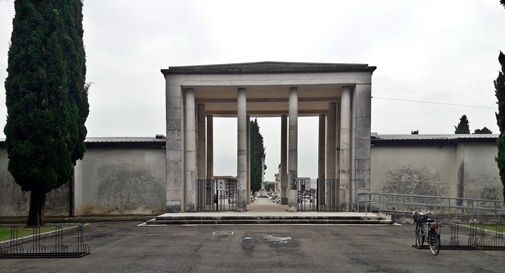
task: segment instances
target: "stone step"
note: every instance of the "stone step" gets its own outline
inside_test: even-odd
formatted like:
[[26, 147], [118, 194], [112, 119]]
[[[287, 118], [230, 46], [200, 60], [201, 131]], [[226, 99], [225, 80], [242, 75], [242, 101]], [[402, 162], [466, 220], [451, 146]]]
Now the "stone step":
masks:
[[219, 214], [207, 213], [193, 214], [188, 213], [184, 214], [165, 214], [157, 217], [146, 222], [145, 225], [169, 225], [192, 224], [392, 224], [391, 218], [380, 215], [351, 215], [329, 214], [317, 215], [317, 213], [303, 213], [263, 215], [256, 214], [250, 215], [246, 214]]
[[158, 220], [154, 219], [146, 222], [145, 225], [172, 225], [195, 224], [195, 225], [202, 224], [390, 224], [393, 222], [390, 220], [379, 219], [375, 220], [347, 220], [325, 219], [241, 219], [227, 220], [219, 219], [197, 220], [193, 219], [179, 220], [167, 219], [169, 220]]

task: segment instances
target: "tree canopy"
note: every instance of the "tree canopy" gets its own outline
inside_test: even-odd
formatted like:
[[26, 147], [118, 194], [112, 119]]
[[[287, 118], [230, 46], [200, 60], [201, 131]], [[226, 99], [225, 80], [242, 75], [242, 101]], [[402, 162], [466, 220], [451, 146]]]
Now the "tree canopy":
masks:
[[82, 4], [80, 0], [39, 1], [34, 0], [16, 0], [15, 5], [15, 16], [13, 20], [13, 29], [8, 56], [8, 76], [5, 82], [7, 113], [7, 123], [4, 129], [9, 160], [8, 169], [23, 191], [31, 191], [30, 207], [28, 225], [43, 225], [43, 209], [47, 192], [64, 184], [70, 180], [76, 160], [82, 158], [84, 151], [84, 139], [87, 133], [84, 125], [89, 109], [85, 84], [85, 56], [83, 43]]
[[460, 119], [459, 123], [457, 126], [453, 126], [455, 127], [455, 134], [470, 134], [469, 122], [466, 115], [463, 115]]
[[260, 132], [260, 128], [258, 124], [257, 119], [250, 121], [250, 137], [251, 165], [250, 167], [251, 171], [250, 176], [251, 186], [251, 190], [256, 191], [261, 190], [262, 168], [262, 158], [266, 157], [265, 153], [264, 144], [263, 138]]
[[494, 80], [495, 91], [495, 95], [498, 101], [498, 111], [496, 114], [497, 124], [500, 130], [500, 134], [498, 140], [498, 154], [496, 160], [498, 167], [500, 171], [500, 176], [504, 189], [503, 194], [505, 198], [505, 56], [501, 51], [498, 58], [501, 68], [495, 81]]
[[483, 129], [475, 129], [474, 134], [492, 134], [492, 131], [486, 127], [481, 128]]

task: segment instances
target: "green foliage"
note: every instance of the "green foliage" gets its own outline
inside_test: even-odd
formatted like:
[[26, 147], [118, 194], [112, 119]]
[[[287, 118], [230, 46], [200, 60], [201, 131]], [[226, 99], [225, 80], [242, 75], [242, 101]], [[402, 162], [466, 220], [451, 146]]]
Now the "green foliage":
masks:
[[41, 224], [45, 193], [69, 181], [76, 160], [83, 157], [84, 149], [83, 141], [86, 135], [85, 122], [89, 109], [85, 87], [85, 56], [82, 38], [82, 4], [80, 0], [40, 1], [19, 0], [14, 2], [16, 12], [13, 22], [13, 29], [8, 57], [8, 76], [5, 82], [7, 113], [7, 123], [4, 129], [9, 160], [8, 169], [23, 190], [32, 192], [29, 221], [32, 216], [32, 209], [38, 210], [39, 218], [35, 224]]
[[455, 134], [470, 134], [469, 122], [465, 114], [460, 119], [460, 121], [458, 125], [453, 127], [455, 127]]
[[265, 184], [265, 190], [268, 191], [274, 191], [275, 189], [275, 182], [266, 181]]
[[500, 171], [500, 176], [504, 189], [503, 194], [505, 198], [505, 56], [501, 51], [498, 58], [501, 67], [501, 71], [499, 73], [497, 78], [494, 82], [495, 88], [495, 94], [497, 98], [498, 102], [498, 111], [496, 114], [497, 124], [500, 130], [500, 134], [498, 140], [498, 154], [496, 158], [497, 164]]
[[474, 132], [474, 134], [492, 134], [492, 131], [486, 127], [481, 128], [483, 129], [476, 129]]
[[250, 121], [250, 135], [251, 167], [250, 182], [251, 180], [251, 190], [256, 191], [261, 190], [261, 181], [262, 175], [261, 170], [262, 158], [265, 158], [265, 152], [263, 138], [259, 130], [260, 129], [256, 118], [254, 121]]

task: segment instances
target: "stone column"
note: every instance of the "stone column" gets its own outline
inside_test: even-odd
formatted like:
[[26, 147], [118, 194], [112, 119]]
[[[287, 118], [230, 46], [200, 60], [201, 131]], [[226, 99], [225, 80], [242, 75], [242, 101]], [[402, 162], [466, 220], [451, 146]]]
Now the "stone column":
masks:
[[341, 107], [340, 140], [340, 183], [345, 195], [344, 200], [341, 200], [341, 206], [346, 208], [348, 211], [351, 204], [351, 193], [352, 189], [351, 184], [351, 96], [351, 92], [350, 87], [346, 86], [342, 88], [341, 101]]
[[341, 113], [340, 101], [338, 101], [335, 108], [336, 112], [335, 125], [335, 177], [336, 179], [334, 185], [334, 194], [335, 198], [334, 202], [336, 210], [340, 210], [340, 200], [342, 199], [340, 187], [340, 131], [341, 127], [340, 122]]
[[184, 145], [183, 108], [183, 100], [181, 88], [178, 82], [171, 80], [169, 76], [166, 76], [166, 161], [166, 204], [168, 212], [179, 212], [184, 209], [184, 190], [184, 154], [183, 149]]
[[298, 204], [297, 197], [297, 135], [298, 107], [298, 91], [297, 87], [290, 87], [289, 90], [289, 140], [288, 171], [289, 169], [288, 176], [289, 181], [288, 184], [288, 206], [292, 209], [296, 209]]
[[336, 102], [330, 102], [328, 106], [327, 131], [326, 161], [327, 164], [326, 167], [327, 190], [327, 206], [330, 208], [335, 208], [335, 203], [334, 182], [336, 177], [336, 173], [335, 168], [336, 167], [335, 160], [335, 152], [336, 130]]
[[207, 137], [206, 135], [207, 141], [207, 179], [212, 179], [213, 177], [213, 116], [211, 115], [207, 115]]
[[197, 173], [196, 150], [196, 140], [195, 127], [196, 123], [195, 102], [195, 97], [194, 90], [190, 88], [185, 90], [185, 162], [185, 205], [184, 211], [194, 211], [196, 203], [196, 185]]
[[197, 130], [198, 140], [198, 146], [197, 150], [198, 160], [198, 179], [206, 179], [207, 175], [206, 174], [206, 143], [205, 108], [205, 104], [198, 104], [198, 126]]
[[326, 132], [325, 128], [326, 124], [326, 114], [319, 114], [319, 121], [318, 144], [318, 186], [317, 184], [318, 190], [318, 202], [320, 207], [324, 206], [325, 202], [326, 195], [325, 190], [326, 189], [325, 184], [325, 145], [325, 140]]
[[237, 172], [238, 194], [238, 211], [246, 211], [247, 185], [247, 121], [246, 96], [246, 92], [245, 88], [238, 88], [237, 107], [238, 136], [237, 147]]
[[281, 119], [281, 166], [280, 170], [281, 186], [281, 203], [282, 205], [286, 205], [288, 204], [287, 195], [288, 186], [287, 167], [287, 116], [282, 114]]
[[83, 209], [85, 205], [83, 198], [83, 171], [82, 160], [76, 160], [76, 164], [74, 167], [74, 182], [73, 180], [74, 186], [74, 198], [73, 196], [74, 204], [74, 215], [82, 215], [82, 209]]
[[247, 184], [246, 188], [247, 192], [247, 196], [246, 203], [249, 204], [250, 204], [251, 197], [250, 199], [251, 190], [251, 167], [251, 156], [250, 151], [251, 153], [250, 146], [250, 117], [251, 116], [247, 115], [247, 151], [246, 149], [247, 155]]
[[365, 85], [356, 85], [353, 96], [353, 109], [354, 113], [353, 118], [353, 132], [352, 147], [354, 156], [352, 166], [352, 178], [351, 189], [352, 187], [351, 201], [349, 207], [350, 210], [357, 210], [358, 202], [358, 193], [365, 192], [370, 192], [370, 159], [371, 125], [371, 84]]

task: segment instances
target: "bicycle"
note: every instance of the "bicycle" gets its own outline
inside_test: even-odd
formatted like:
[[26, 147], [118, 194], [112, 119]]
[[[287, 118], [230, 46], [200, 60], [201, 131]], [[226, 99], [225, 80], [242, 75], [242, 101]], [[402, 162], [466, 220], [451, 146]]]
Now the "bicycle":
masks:
[[[441, 243], [440, 242], [440, 222], [436, 220], [429, 217], [432, 214], [429, 212], [425, 213], [414, 211], [413, 214], [413, 218], [416, 225], [415, 230], [415, 247], [419, 249], [423, 247], [425, 240], [429, 245], [430, 250], [433, 255], [437, 255], [439, 252]], [[426, 227], [428, 228], [428, 232], [426, 232]]]

